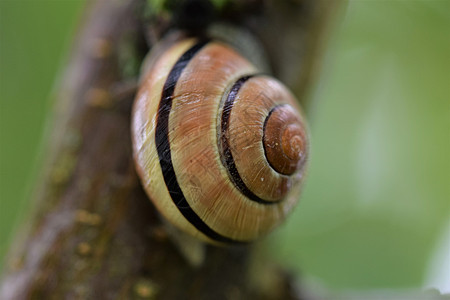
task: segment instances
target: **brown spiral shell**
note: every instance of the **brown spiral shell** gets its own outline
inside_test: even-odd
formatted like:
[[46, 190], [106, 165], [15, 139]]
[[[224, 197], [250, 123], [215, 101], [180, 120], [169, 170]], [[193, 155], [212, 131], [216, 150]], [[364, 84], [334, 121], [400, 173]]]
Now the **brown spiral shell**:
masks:
[[184, 231], [203, 240], [217, 244], [250, 242], [265, 234], [281, 223], [297, 202], [308, 156], [308, 135], [304, 119], [294, 97], [282, 83], [268, 76], [263, 75], [246, 59], [234, 50], [221, 42], [188, 38], [177, 42], [162, 53], [153, 54], [153, 63], [143, 80], [134, 105], [132, 125], [133, 147], [137, 170], [147, 194], [162, 215], [174, 225]]

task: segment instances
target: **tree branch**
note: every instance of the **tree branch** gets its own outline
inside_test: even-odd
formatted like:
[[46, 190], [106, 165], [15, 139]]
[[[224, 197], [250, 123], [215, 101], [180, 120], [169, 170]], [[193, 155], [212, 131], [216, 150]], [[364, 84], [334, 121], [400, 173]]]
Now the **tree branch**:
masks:
[[[140, 63], [146, 50], [141, 16], [142, 2], [138, 0], [108, 1], [99, 0], [89, 5], [59, 92], [56, 96], [56, 115], [41, 180], [33, 196], [34, 210], [11, 252], [8, 268], [4, 275], [0, 294], [2, 299], [137, 299], [141, 298], [174, 299], [188, 298], [197, 299], [288, 299], [300, 298], [293, 279], [284, 271], [252, 254], [253, 246], [230, 248], [207, 247], [205, 262], [200, 267], [194, 268], [188, 264], [168, 237], [154, 208], [141, 188], [132, 163], [130, 128], [130, 114], [133, 96], [128, 92], [133, 85], [129, 80], [134, 62]], [[264, 44], [276, 43], [286, 48], [278, 56], [273, 46], [268, 46], [268, 51], [282, 78], [292, 76], [288, 82], [292, 86], [307, 86], [314, 64], [308, 60], [315, 58], [320, 38], [311, 38], [312, 34], [323, 35], [313, 26], [329, 11], [311, 1], [303, 1], [310, 10], [304, 11], [304, 21], [287, 24], [298, 12], [292, 11], [283, 18], [281, 14], [287, 14], [286, 8], [264, 18], [249, 19], [247, 26], [260, 36]], [[305, 38], [295, 40], [290, 33], [284, 40], [269, 28], [280, 24]], [[294, 58], [294, 63], [283, 61], [282, 56], [287, 53], [292, 56], [300, 44], [303, 55]], [[307, 66], [300, 72], [286, 68], [300, 61]]]

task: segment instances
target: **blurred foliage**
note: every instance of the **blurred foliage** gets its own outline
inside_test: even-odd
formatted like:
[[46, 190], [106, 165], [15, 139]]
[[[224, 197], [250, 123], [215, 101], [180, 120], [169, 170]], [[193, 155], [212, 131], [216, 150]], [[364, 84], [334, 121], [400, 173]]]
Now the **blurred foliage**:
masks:
[[16, 1], [0, 0], [0, 7], [0, 261], [2, 261], [15, 230], [22, 220], [18, 217], [26, 214], [28, 202], [40, 163], [37, 158], [43, 157], [45, 149], [41, 145], [46, 141], [42, 140], [46, 120], [51, 114], [50, 92], [59, 79], [63, 58], [67, 55], [84, 1]]
[[277, 246], [282, 259], [306, 273], [322, 279], [333, 287], [354, 287], [359, 288], [420, 286], [437, 239], [450, 216], [450, 72], [450, 2], [426, 1], [351, 1], [343, 23], [334, 35], [334, 41], [328, 55], [321, 82], [315, 96], [316, 105], [311, 114], [313, 143], [310, 173], [300, 205], [284, 227]]
[[[420, 286], [424, 280], [431, 255], [449, 217], [450, 207], [450, 103], [449, 99], [450, 1], [350, 1], [345, 20], [335, 29], [331, 48], [327, 50], [321, 81], [316, 89], [314, 109], [310, 112], [313, 144], [310, 173], [300, 205], [285, 225], [271, 237], [273, 250], [284, 263], [303, 274], [318, 278], [332, 288], [399, 288]], [[39, 152], [46, 119], [51, 113], [50, 93], [69, 49], [84, 1], [2, 1], [0, 5], [0, 260], [5, 254], [14, 229], [26, 208], [39, 161], [43, 154]]]

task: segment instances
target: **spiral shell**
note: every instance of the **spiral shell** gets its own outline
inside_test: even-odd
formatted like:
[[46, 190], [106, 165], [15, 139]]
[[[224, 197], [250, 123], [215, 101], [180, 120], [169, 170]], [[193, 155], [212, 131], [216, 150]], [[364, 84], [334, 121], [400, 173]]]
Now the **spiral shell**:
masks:
[[218, 244], [231, 243], [246, 243], [264, 235], [282, 222], [297, 202], [308, 156], [308, 136], [304, 119], [293, 95], [278, 81], [268, 76], [260, 74], [252, 64], [233, 49], [220, 42], [189, 38], [177, 42], [162, 53], [153, 54], [151, 66], [145, 76], [135, 101], [132, 124], [134, 156], [138, 173], [149, 197], [163, 216], [178, 228], [205, 241]]

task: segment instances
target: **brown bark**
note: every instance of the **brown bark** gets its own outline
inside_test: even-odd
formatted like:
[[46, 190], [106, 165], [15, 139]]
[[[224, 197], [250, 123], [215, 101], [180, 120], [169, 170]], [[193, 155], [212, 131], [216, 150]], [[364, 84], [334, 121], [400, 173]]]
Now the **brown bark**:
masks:
[[[56, 96], [56, 114], [42, 178], [33, 197], [34, 208], [27, 225], [14, 245], [3, 278], [0, 293], [1, 299], [187, 299], [279, 299], [300, 298], [293, 279], [280, 269], [252, 254], [254, 246], [230, 248], [207, 247], [205, 262], [199, 267], [192, 267], [182, 256], [165, 232], [153, 207], [141, 187], [132, 163], [130, 128], [130, 114], [133, 96], [129, 91], [133, 86], [128, 70], [133, 67], [133, 63], [141, 60], [145, 50], [144, 34], [140, 12], [143, 3], [139, 0], [99, 1], [89, 5], [59, 92]], [[309, 84], [322, 31], [320, 26], [328, 17], [330, 9], [325, 9], [322, 2], [301, 0], [295, 11], [288, 7], [273, 9], [264, 17], [249, 17], [245, 25], [257, 34], [267, 47], [270, 58], [277, 67], [274, 71], [303, 97]], [[284, 37], [272, 29], [273, 25], [286, 32]], [[288, 63], [282, 55], [292, 57]]]

